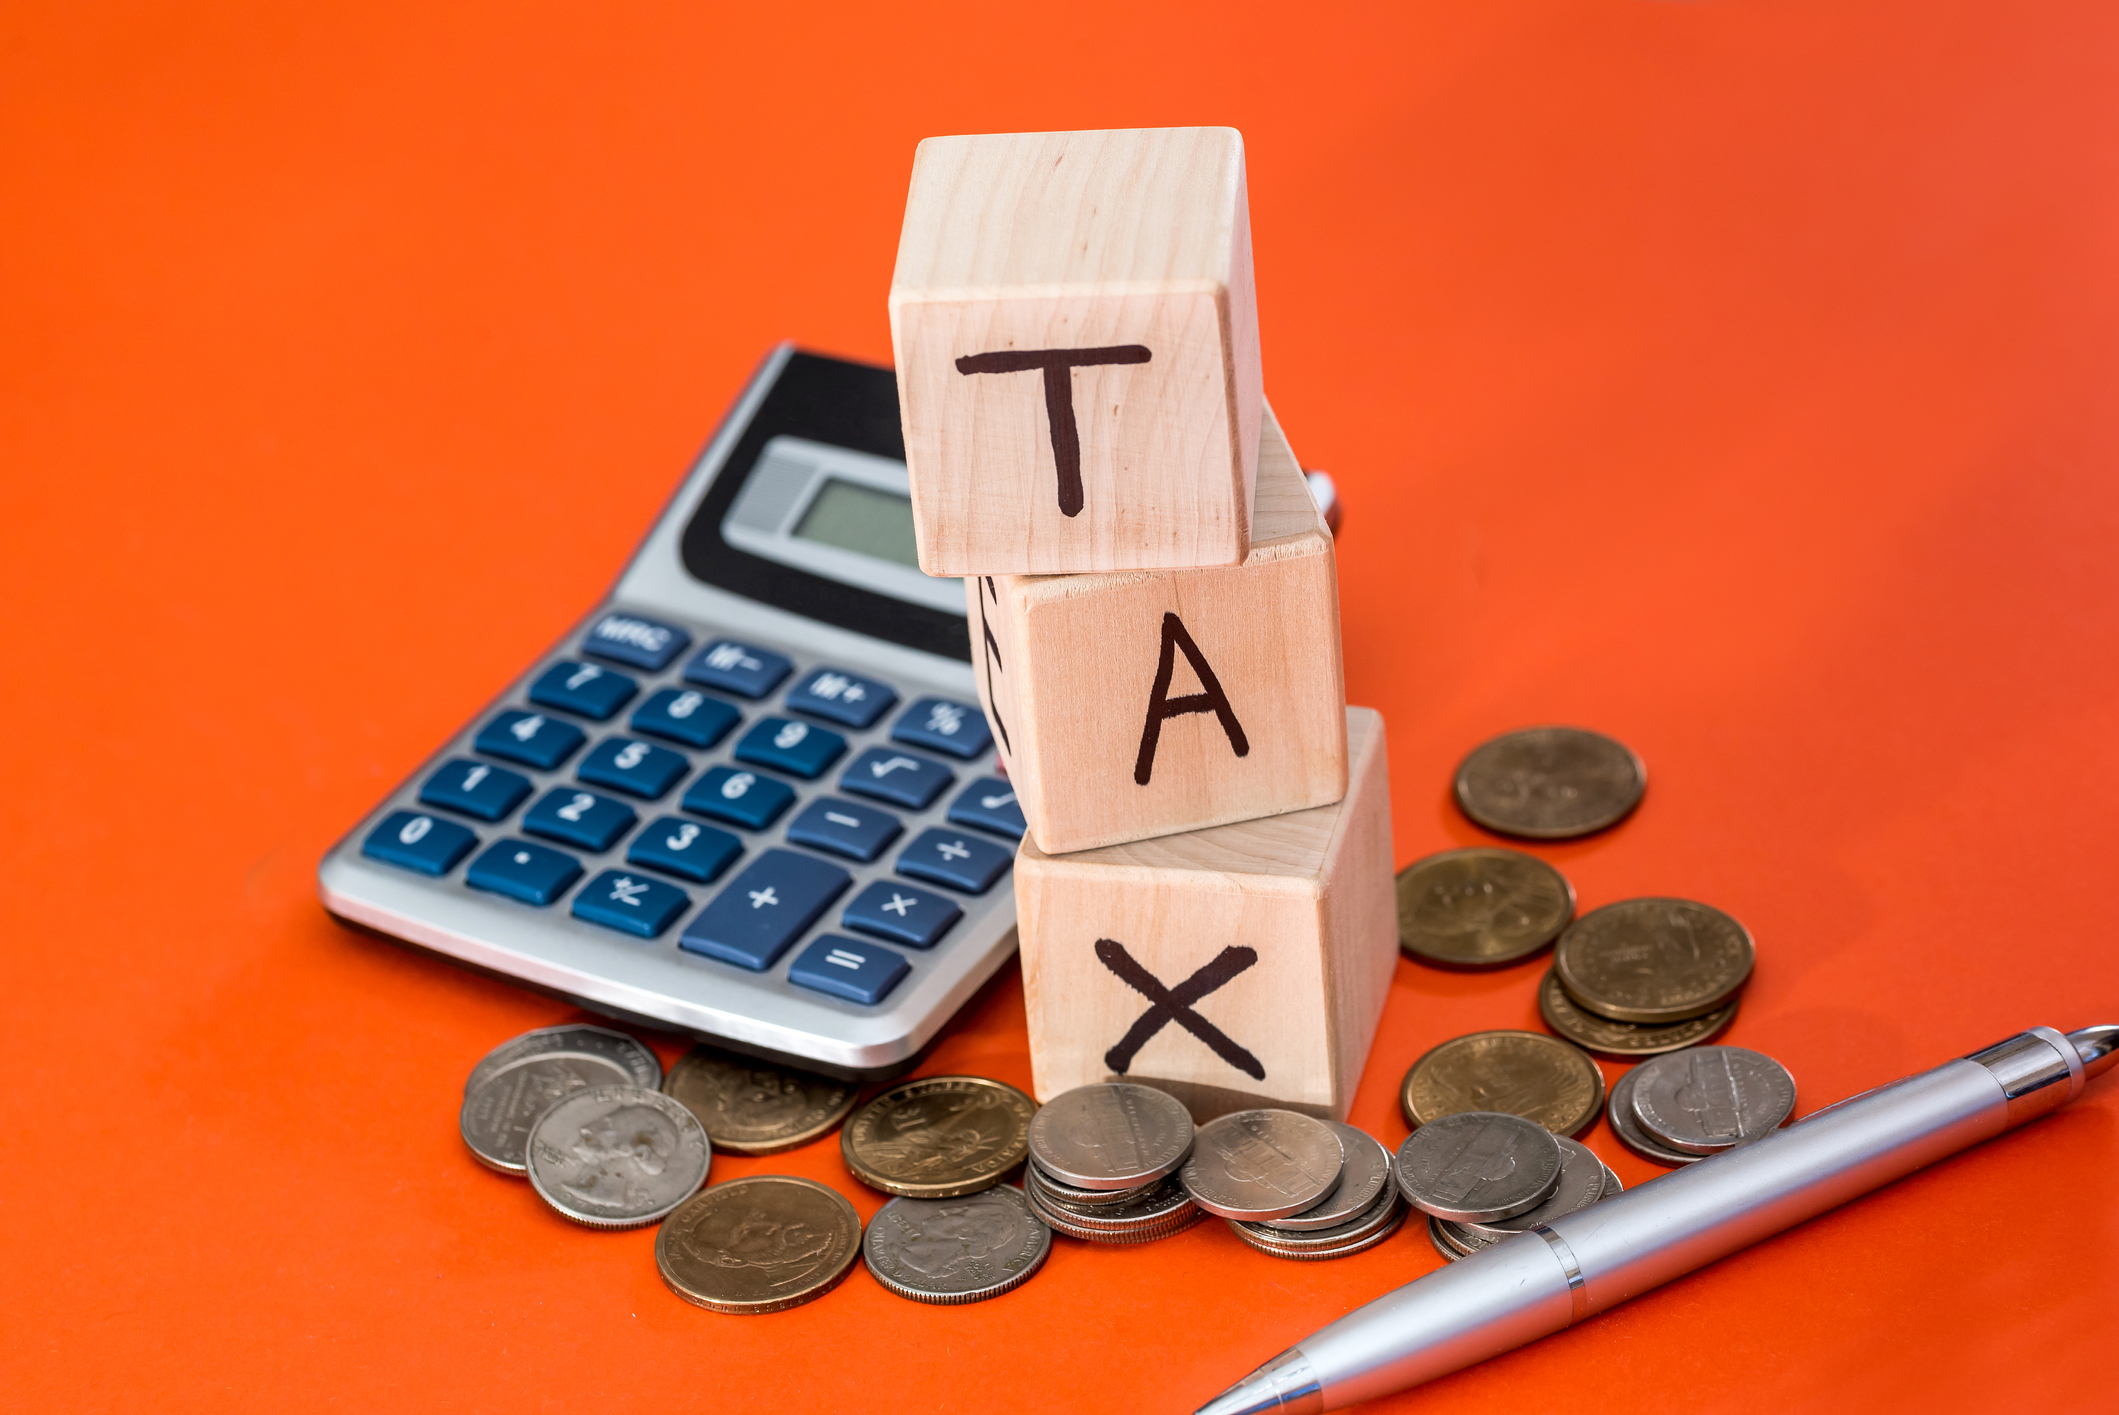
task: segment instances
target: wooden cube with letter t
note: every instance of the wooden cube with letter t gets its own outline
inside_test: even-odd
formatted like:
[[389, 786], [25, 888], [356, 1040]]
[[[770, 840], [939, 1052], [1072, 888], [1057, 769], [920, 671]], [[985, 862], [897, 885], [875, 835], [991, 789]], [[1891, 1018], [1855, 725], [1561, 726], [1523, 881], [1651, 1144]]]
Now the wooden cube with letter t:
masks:
[[1050, 574], [1240, 563], [1249, 545], [1262, 388], [1241, 135], [1231, 128], [1187, 128], [929, 138], [918, 147], [889, 300], [920, 566], [930, 575]]
[[1039, 848], [1054, 854], [1318, 806], [1340, 799], [1347, 782], [1343, 680], [1333, 542], [1269, 408], [1262, 419], [1254, 541], [1243, 564], [1231, 567], [1065, 576], [982, 576], [965, 580], [975, 673], [999, 750]]
[[1035, 1091], [1041, 1101], [1076, 1086], [1122, 1077], [1155, 1085], [1185, 1100], [1197, 1120], [1263, 1103], [1343, 1119], [1376, 1029], [1398, 953], [1386, 753], [1381, 715], [1366, 708], [1346, 708], [1353, 779], [1337, 805], [1054, 857], [1025, 838], [1015, 863], [1017, 903]]

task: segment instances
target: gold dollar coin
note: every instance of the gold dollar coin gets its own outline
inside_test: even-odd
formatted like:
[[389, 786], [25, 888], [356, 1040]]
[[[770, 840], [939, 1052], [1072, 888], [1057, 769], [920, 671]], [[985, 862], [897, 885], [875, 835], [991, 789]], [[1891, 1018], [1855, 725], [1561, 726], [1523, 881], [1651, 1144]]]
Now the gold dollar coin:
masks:
[[1579, 1006], [1615, 1021], [1657, 1024], [1675, 1023], [1712, 1012], [1731, 999], [1750, 977], [1755, 958], [1754, 942], [1742, 925], [1724, 912], [1693, 901], [1668, 898], [1637, 898], [1606, 905], [1578, 918], [1561, 937], [1555, 949], [1554, 970], [1565, 989]]
[[877, 1095], [854, 1113], [841, 1130], [842, 1158], [860, 1181], [889, 1194], [917, 1198], [951, 1198], [993, 1187], [1027, 1155], [1029, 1122], [1037, 1104], [1017, 1088], [984, 1077], [940, 1076], [905, 1081]]
[[861, 1248], [862, 1226], [858, 1214], [845, 1198], [823, 1184], [799, 1177], [766, 1175], [740, 1179], [700, 1191], [663, 1220], [654, 1245], [658, 1270], [671, 1290], [688, 1302], [722, 1313], [755, 1314], [785, 1310], [823, 1296], [845, 1278]]
[[1577, 1135], [1595, 1122], [1606, 1093], [1600, 1070], [1584, 1052], [1553, 1036], [1526, 1031], [1495, 1030], [1461, 1036], [1431, 1049], [1410, 1067], [1401, 1088], [1401, 1107], [1409, 1124], [1416, 1129], [1440, 1117], [1461, 1112], [1492, 1111], [1524, 1117], [1559, 1135]]
[[770, 1154], [800, 1146], [828, 1132], [850, 1112], [859, 1091], [854, 1084], [728, 1053], [712, 1047], [697, 1046], [677, 1062], [661, 1085], [664, 1092], [694, 1113], [718, 1150], [751, 1155]]
[[1490, 967], [1514, 962], [1550, 944], [1574, 917], [1574, 889], [1558, 870], [1530, 854], [1502, 848], [1475, 847], [1441, 852], [1414, 862], [1397, 874], [1398, 934], [1403, 951], [1425, 961], [1460, 967]]
[[1662, 1054], [1705, 1042], [1720, 1033], [1735, 1016], [1739, 1004], [1734, 1000], [1707, 1014], [1673, 1024], [1639, 1024], [1610, 1020], [1579, 1007], [1563, 988], [1555, 971], [1548, 969], [1539, 988], [1539, 1007], [1544, 1020], [1563, 1038], [1589, 1050], [1613, 1056], [1633, 1058]]

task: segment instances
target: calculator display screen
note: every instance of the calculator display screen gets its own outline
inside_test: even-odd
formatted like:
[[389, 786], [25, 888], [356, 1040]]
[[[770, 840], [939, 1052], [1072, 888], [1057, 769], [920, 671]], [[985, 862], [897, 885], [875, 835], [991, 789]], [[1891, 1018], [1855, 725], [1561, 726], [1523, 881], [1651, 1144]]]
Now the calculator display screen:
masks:
[[917, 569], [918, 565], [912, 511], [908, 498], [834, 477], [823, 484], [794, 528], [793, 535]]

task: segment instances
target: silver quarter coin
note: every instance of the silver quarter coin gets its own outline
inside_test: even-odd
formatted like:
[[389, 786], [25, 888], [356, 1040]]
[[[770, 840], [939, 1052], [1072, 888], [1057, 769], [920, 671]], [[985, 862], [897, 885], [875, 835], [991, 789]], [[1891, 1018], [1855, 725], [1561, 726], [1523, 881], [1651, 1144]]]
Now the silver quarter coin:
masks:
[[492, 1169], [518, 1176], [525, 1172], [527, 1143], [534, 1123], [546, 1109], [569, 1094], [604, 1085], [630, 1083], [631, 1075], [623, 1065], [605, 1056], [576, 1053], [533, 1053], [497, 1068], [465, 1098], [460, 1113], [460, 1134], [476, 1158]]
[[1483, 743], [1461, 762], [1455, 778], [1455, 796], [1463, 812], [1478, 824], [1501, 833], [1533, 839], [1568, 839], [1602, 830], [1620, 821], [1637, 806], [1645, 789], [1646, 770], [1639, 757], [1621, 743], [1597, 733], [1570, 727], [1541, 727], [1515, 731]]
[[1675, 1150], [1656, 1142], [1642, 1127], [1633, 1106], [1636, 1082], [1641, 1068], [1635, 1067], [1626, 1072], [1611, 1087], [1606, 1110], [1608, 1122], [1614, 1134], [1631, 1150], [1642, 1157], [1666, 1166], [1690, 1164], [1704, 1157]]
[[530, 1185], [559, 1215], [595, 1229], [634, 1229], [663, 1217], [698, 1192], [714, 1162], [714, 1144], [696, 1115], [662, 1093], [638, 1087], [597, 1087], [568, 1096], [541, 1115], [530, 1133]]
[[871, 1219], [863, 1240], [863, 1258], [872, 1276], [886, 1289], [915, 1301], [946, 1305], [965, 1304], [1000, 1296], [1027, 1281], [1042, 1265], [1050, 1252], [1052, 1229], [1034, 1214], [1022, 1192], [1005, 1184], [960, 1198], [933, 1200], [894, 1198]]
[[1562, 1164], [1559, 1182], [1551, 1196], [1533, 1209], [1506, 1219], [1478, 1222], [1460, 1222], [1460, 1227], [1483, 1238], [1495, 1240], [1528, 1230], [1594, 1204], [1604, 1197], [1606, 1170], [1602, 1163], [1586, 1146], [1565, 1137], [1554, 1137], [1562, 1150]]
[[1185, 1187], [1201, 1208], [1222, 1218], [1262, 1221], [1296, 1215], [1319, 1204], [1337, 1183], [1343, 1163], [1343, 1149], [1337, 1133], [1327, 1123], [1287, 1110], [1263, 1109], [1229, 1113], [1199, 1128], [1191, 1157], [1180, 1172]]
[[1700, 1155], [1720, 1152], [1772, 1132], [1789, 1119], [1796, 1101], [1794, 1078], [1776, 1060], [1749, 1049], [1729, 1046], [1702, 1046], [1654, 1058], [1636, 1069], [1632, 1111], [1650, 1138], [1677, 1151]]
[[1060, 1181], [1038, 1166], [1033, 1158], [1026, 1166], [1026, 1172], [1032, 1174], [1048, 1195], [1071, 1203], [1094, 1206], [1117, 1204], [1143, 1192], [1161, 1181], [1152, 1181], [1136, 1189], [1100, 1190], [1079, 1188]]
[[1133, 1190], [1174, 1172], [1193, 1148], [1194, 1125], [1185, 1106], [1167, 1093], [1140, 1084], [1116, 1082], [1077, 1087], [1040, 1106], [1028, 1125], [1029, 1157], [1048, 1175], [1067, 1185], [1088, 1190]]
[[1358, 1128], [1341, 1122], [1327, 1122], [1341, 1140], [1344, 1160], [1338, 1185], [1316, 1206], [1293, 1217], [1265, 1221], [1269, 1229], [1293, 1233], [1305, 1233], [1334, 1228], [1366, 1215], [1383, 1193], [1395, 1194], [1391, 1153], [1382, 1143]]
[[1543, 1202], [1558, 1186], [1562, 1164], [1561, 1151], [1555, 1137], [1537, 1122], [1498, 1112], [1467, 1111], [1441, 1116], [1424, 1124], [1399, 1147], [1395, 1167], [1398, 1186], [1409, 1203], [1430, 1214], [1450, 1220], [1485, 1222], [1521, 1214]]
[[532, 1130], [528, 1147], [528, 1177], [539, 1196], [563, 1217], [594, 1228], [629, 1228], [655, 1222], [676, 1209], [705, 1183], [712, 1161], [711, 1143], [703, 1126], [685, 1106], [662, 1093], [630, 1085], [602, 1086], [567, 1097], [545, 1111]]
[[584, 1024], [567, 1024], [528, 1031], [498, 1045], [475, 1065], [465, 1083], [464, 1092], [467, 1096], [504, 1065], [532, 1056], [560, 1052], [595, 1055], [615, 1062], [625, 1069], [631, 1083], [650, 1089], [661, 1086], [662, 1071], [654, 1052], [633, 1037], [608, 1028]]

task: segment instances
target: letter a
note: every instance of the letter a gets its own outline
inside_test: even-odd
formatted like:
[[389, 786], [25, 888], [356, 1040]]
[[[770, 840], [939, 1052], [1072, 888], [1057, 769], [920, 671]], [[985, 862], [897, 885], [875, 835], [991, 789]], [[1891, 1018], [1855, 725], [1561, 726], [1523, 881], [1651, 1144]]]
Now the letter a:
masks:
[[[1134, 774], [1136, 783], [1144, 786], [1150, 783], [1162, 723], [1169, 718], [1187, 714], [1213, 711], [1226, 735], [1236, 758], [1248, 755], [1248, 740], [1216, 676], [1176, 613], [1166, 612], [1163, 618], [1159, 662], [1150, 698]], [[1170, 699], [1168, 693], [1174, 667], [1174, 652], [1181, 650], [1202, 684], [1203, 692]]]

